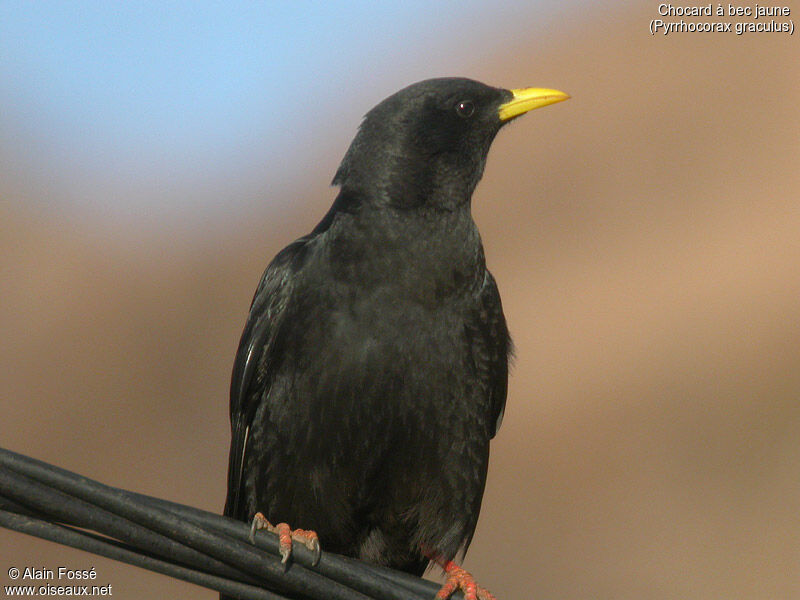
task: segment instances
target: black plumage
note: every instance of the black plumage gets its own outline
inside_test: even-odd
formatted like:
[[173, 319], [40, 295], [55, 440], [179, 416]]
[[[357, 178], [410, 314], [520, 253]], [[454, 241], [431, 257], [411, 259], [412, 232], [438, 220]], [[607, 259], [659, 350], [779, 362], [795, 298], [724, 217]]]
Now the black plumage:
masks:
[[[421, 575], [433, 554], [449, 560], [468, 547], [476, 526], [487, 473], [489, 442], [498, 429], [506, 400], [510, 341], [495, 280], [486, 268], [480, 236], [470, 213], [471, 195], [482, 174], [491, 142], [505, 121], [537, 106], [522, 106], [522, 90], [503, 90], [463, 78], [427, 80], [407, 87], [377, 105], [366, 116], [333, 181], [340, 189], [332, 208], [312, 232], [285, 247], [268, 266], [255, 293], [234, 365], [230, 403], [232, 435], [225, 514], [248, 522], [258, 510], [270, 520], [317, 531], [323, 548]], [[562, 100], [540, 94], [538, 106]]]

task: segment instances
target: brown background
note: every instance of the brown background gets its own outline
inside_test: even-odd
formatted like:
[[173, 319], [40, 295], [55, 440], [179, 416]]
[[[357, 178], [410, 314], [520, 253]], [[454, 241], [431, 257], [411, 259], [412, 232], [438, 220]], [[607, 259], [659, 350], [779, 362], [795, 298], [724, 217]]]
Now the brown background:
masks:
[[[620, 9], [596, 9], [582, 20], [565, 18], [545, 37], [511, 40], [498, 34], [464, 75], [507, 87], [539, 85], [567, 90], [573, 99], [522, 118], [498, 136], [473, 206], [517, 347], [505, 424], [496, 440], [481, 520], [466, 565], [502, 600], [518, 598], [800, 598], [800, 87], [798, 34], [688, 34], [651, 37], [646, 29], [657, 4]], [[67, 211], [28, 203], [13, 173], [0, 173], [0, 344], [2, 445], [109, 483], [213, 510], [223, 503], [228, 438], [227, 390], [230, 367], [252, 292], [268, 259], [285, 244], [313, 227], [335, 195], [326, 186], [356, 127], [357, 118], [341, 126], [341, 137], [323, 141], [324, 159], [309, 153], [306, 176], [284, 200], [290, 208], [272, 213], [266, 204], [209, 227], [171, 231], [89, 225]], [[213, 592], [4, 530], [0, 532], [0, 581], [9, 566], [97, 568], [99, 583], [112, 583], [115, 598], [214, 598]], [[409, 79], [357, 99], [351, 114], [361, 114]], [[269, 197], [272, 165], [266, 164], [252, 193]]]

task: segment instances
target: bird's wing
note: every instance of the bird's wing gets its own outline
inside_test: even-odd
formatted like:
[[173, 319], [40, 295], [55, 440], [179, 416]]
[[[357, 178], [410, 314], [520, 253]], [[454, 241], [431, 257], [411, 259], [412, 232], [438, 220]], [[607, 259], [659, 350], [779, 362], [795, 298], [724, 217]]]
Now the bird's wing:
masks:
[[488, 413], [489, 432], [492, 438], [497, 432], [502, 422], [506, 401], [508, 381], [508, 366], [512, 347], [496, 282], [491, 274], [487, 269], [482, 289], [479, 294], [477, 310], [468, 326], [471, 340], [473, 361], [480, 380], [489, 399], [489, 415]]
[[274, 258], [265, 271], [254, 296], [247, 321], [241, 337], [233, 369], [230, 392], [230, 414], [232, 438], [229, 459], [228, 482], [228, 493], [225, 508], [225, 515], [243, 519], [248, 515], [241, 514], [244, 509], [243, 502], [242, 481], [248, 435], [260, 398], [268, 387], [272, 369], [270, 364], [276, 359], [275, 344], [291, 294], [294, 276], [298, 268], [299, 258], [309, 238], [305, 237], [294, 242], [285, 248]]

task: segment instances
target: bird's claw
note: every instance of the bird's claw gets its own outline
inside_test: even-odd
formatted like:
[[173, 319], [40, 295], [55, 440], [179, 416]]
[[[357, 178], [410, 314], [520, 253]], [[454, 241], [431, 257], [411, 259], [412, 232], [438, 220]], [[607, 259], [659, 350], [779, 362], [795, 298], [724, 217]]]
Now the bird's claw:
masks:
[[261, 512], [257, 512], [254, 516], [252, 520], [250, 529], [249, 538], [250, 543], [253, 544], [255, 543], [255, 532], [261, 529], [266, 529], [271, 530], [271, 525]]
[[292, 553], [293, 542], [298, 542], [302, 544], [313, 553], [313, 557], [312, 566], [316, 566], [319, 562], [321, 557], [321, 547], [316, 532], [309, 530], [298, 529], [292, 530], [287, 523], [279, 523], [273, 526], [262, 513], [259, 512], [254, 515], [251, 526], [250, 535], [250, 541], [254, 544], [255, 534], [257, 530], [264, 529], [278, 535], [279, 541], [279, 551], [281, 558], [281, 562], [284, 566], [288, 565], [288, 561]]
[[471, 574], [450, 560], [443, 567], [447, 576], [446, 582], [436, 594], [436, 600], [447, 600], [455, 591], [459, 589], [464, 592], [464, 600], [496, 600], [494, 596], [486, 589], [479, 586]]

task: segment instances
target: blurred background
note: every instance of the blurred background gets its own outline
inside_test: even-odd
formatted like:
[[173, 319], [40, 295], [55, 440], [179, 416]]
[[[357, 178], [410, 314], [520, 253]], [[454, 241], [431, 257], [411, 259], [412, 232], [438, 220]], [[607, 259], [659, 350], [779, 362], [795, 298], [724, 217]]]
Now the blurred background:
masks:
[[[495, 441], [483, 512], [466, 565], [501, 600], [583, 598], [800, 598], [800, 48], [797, 35], [778, 33], [649, 35], [649, 21], [658, 17], [656, 2], [353, 2], [347, 4], [167, 2], [3, 2], [0, 15], [0, 445], [114, 485], [217, 511], [224, 502], [228, 440], [227, 391], [232, 361], [253, 291], [264, 268], [275, 252], [316, 225], [336, 194], [328, 184], [363, 114], [378, 101], [414, 80], [459, 74], [504, 87], [554, 87], [571, 93], [571, 101], [534, 112], [504, 129], [494, 144], [473, 208], [517, 347], [505, 422]], [[8, 566], [96, 568], [99, 584], [111, 583], [115, 598], [215, 598], [209, 590], [0, 529], [0, 580], [6, 584]]]

